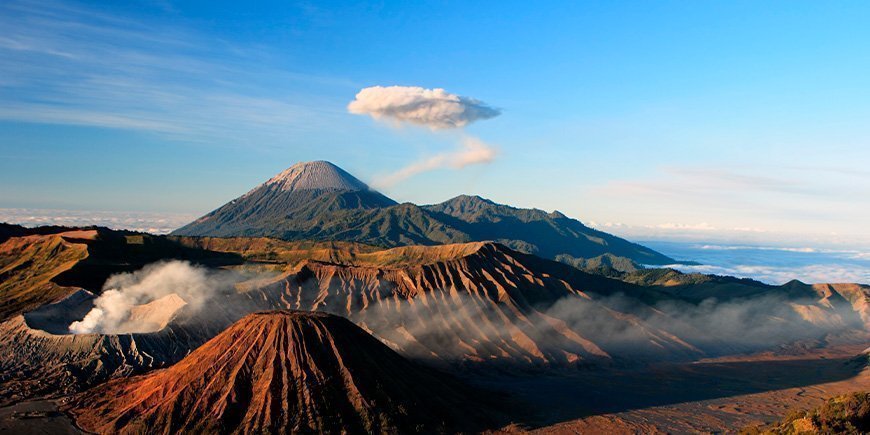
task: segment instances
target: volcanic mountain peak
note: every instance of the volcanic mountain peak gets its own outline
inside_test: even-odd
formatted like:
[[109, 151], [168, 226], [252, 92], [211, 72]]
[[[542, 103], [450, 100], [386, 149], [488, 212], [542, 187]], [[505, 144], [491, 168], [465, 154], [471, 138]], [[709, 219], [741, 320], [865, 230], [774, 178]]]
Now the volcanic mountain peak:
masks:
[[313, 161], [311, 162], [300, 162], [281, 172], [266, 182], [265, 186], [275, 186], [284, 191], [318, 190], [364, 191], [369, 189], [367, 185], [342, 169], [327, 161]]
[[[188, 433], [288, 433], [293, 432], [352, 433], [451, 432], [486, 423], [490, 415], [476, 404], [487, 397], [452, 378], [406, 360], [347, 319], [324, 313], [270, 311], [248, 315], [170, 368], [137, 378], [114, 381], [76, 397], [69, 406], [82, 427], [95, 433]], [[479, 408], [470, 412], [472, 403]]]
[[675, 260], [644, 247], [590, 228], [557, 212], [550, 213], [537, 209], [524, 209], [496, 203], [478, 196], [462, 195], [442, 203], [423, 206], [408, 203], [400, 204], [367, 186], [343, 170], [324, 160], [296, 164], [259, 186], [195, 221], [174, 231], [172, 235], [224, 237], [272, 237], [287, 240], [333, 240], [357, 242], [386, 247], [439, 244], [489, 240], [499, 241], [514, 249], [550, 258], [563, 254], [576, 258], [592, 258], [606, 253], [628, 258], [640, 264], [674, 264]]

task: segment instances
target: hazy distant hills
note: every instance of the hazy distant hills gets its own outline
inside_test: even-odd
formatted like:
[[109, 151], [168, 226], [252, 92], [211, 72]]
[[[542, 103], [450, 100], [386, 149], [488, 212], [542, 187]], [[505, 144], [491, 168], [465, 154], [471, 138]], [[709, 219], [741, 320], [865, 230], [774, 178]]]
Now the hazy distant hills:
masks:
[[244, 237], [268, 236], [286, 240], [336, 240], [357, 242], [386, 247], [410, 245], [429, 245], [494, 240], [521, 251], [549, 258], [561, 255], [578, 258], [592, 258], [607, 254], [627, 258], [642, 264], [671, 264], [674, 260], [648, 248], [590, 228], [558, 212], [548, 213], [535, 209], [523, 209], [495, 203], [481, 197], [462, 195], [439, 204], [420, 206], [408, 203], [400, 204], [370, 188], [347, 172], [329, 162], [316, 161], [296, 164], [247, 193], [197, 220], [177, 230], [172, 234], [185, 236]]

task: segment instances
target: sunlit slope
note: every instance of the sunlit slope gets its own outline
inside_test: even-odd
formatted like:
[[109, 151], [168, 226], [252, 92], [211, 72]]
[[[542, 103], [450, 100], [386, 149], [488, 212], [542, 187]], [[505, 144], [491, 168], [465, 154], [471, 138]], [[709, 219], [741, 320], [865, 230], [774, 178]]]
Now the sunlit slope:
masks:
[[60, 285], [53, 281], [57, 276], [69, 270], [88, 256], [87, 246], [83, 243], [83, 239], [91, 239], [96, 236], [96, 230], [64, 232], [50, 235], [31, 235], [11, 238], [0, 245], [0, 320], [4, 320], [17, 314], [37, 308], [42, 305], [56, 301], [70, 294], [75, 289]]
[[482, 394], [449, 377], [407, 361], [346, 319], [326, 314], [274, 311], [248, 315], [171, 368], [141, 377], [113, 382], [80, 395], [68, 406], [81, 427], [97, 433], [174, 433], [185, 432], [218, 433], [390, 433], [449, 432], [480, 429], [492, 423], [487, 402]]

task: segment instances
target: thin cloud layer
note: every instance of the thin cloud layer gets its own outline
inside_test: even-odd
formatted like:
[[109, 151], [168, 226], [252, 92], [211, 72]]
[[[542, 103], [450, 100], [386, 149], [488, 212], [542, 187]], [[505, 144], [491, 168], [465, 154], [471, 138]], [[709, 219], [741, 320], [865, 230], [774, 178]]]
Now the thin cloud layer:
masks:
[[420, 173], [440, 168], [460, 169], [469, 165], [491, 163], [497, 155], [497, 150], [475, 137], [464, 137], [460, 149], [450, 152], [440, 153], [411, 164], [389, 175], [373, 181], [372, 186], [377, 187], [389, 187], [397, 183]]
[[120, 229], [144, 232], [155, 234], [166, 234], [182, 226], [196, 218], [196, 215], [181, 213], [133, 212], [93, 211], [45, 209], [0, 208], [0, 222], [22, 225], [28, 227], [48, 225], [75, 226], [102, 226], [114, 229]]
[[[87, 126], [147, 132], [170, 139], [206, 143], [220, 142], [242, 146], [258, 143], [279, 143], [301, 131], [310, 131], [332, 123], [333, 109], [323, 109], [318, 94], [307, 92], [293, 93], [280, 91], [304, 84], [305, 88], [327, 85], [352, 86], [342, 80], [291, 73], [273, 66], [268, 59], [268, 54], [247, 46], [218, 41], [192, 26], [171, 25], [141, 16], [110, 14], [97, 7], [62, 1], [39, 1], [10, 0], [0, 3], [0, 82], [4, 89], [0, 111], [0, 120], [19, 122]], [[275, 82], [287, 85], [277, 90]], [[249, 65], [259, 65], [255, 72]]]
[[492, 107], [479, 100], [450, 93], [441, 88], [429, 89], [420, 87], [398, 86], [374, 86], [362, 89], [348, 106], [350, 113], [368, 115], [377, 120], [385, 120], [400, 123], [408, 123], [428, 127], [432, 129], [450, 129], [461, 128], [476, 121], [493, 118], [501, 114], [500, 110]]

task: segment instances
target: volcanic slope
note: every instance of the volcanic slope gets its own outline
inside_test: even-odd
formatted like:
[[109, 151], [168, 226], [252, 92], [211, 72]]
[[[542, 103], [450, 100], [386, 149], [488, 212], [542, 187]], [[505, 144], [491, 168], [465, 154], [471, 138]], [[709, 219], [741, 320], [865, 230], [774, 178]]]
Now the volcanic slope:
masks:
[[[81, 319], [93, 306], [93, 299], [110, 275], [139, 269], [152, 262], [175, 258], [211, 265], [238, 264], [241, 260], [241, 255], [228, 252], [214, 252], [191, 246], [185, 246], [164, 237], [98, 228], [83, 229], [51, 227], [29, 229], [4, 226], [18, 230], [0, 246], [0, 355], [0, 403], [47, 394], [51, 395], [76, 391], [115, 376], [123, 376], [175, 362], [216, 334], [235, 318], [226, 314], [217, 322], [186, 318], [190, 323], [174, 321], [171, 327], [154, 333], [110, 335], [89, 334], [73, 335], [67, 330], [70, 322]], [[147, 314], [143, 310], [154, 309], [156, 305], [146, 305], [137, 309], [137, 315]]]
[[[252, 286], [229, 304], [251, 310], [274, 308], [331, 312], [349, 318], [408, 356], [442, 362], [489, 362], [508, 365], [571, 364], [579, 362], [609, 361], [613, 358], [641, 355], [669, 359], [688, 359], [702, 355], [702, 351], [669, 331], [650, 326], [642, 318], [658, 315], [643, 299], [656, 300], [656, 294], [632, 285], [585, 273], [566, 265], [517, 252], [499, 244], [479, 242], [431, 247], [413, 246], [354, 255], [342, 264], [308, 259], [272, 282]], [[567, 323], [563, 314], [549, 310], [561, 300], [570, 300], [574, 308], [594, 312], [597, 325]], [[633, 294], [638, 298], [630, 313], [607, 306], [602, 296], [618, 293]], [[608, 328], [630, 332], [616, 338], [595, 333]]]
[[28, 235], [11, 238], [0, 244], [0, 321], [29, 310], [35, 309], [44, 304], [56, 301], [72, 293], [76, 289], [57, 284], [53, 279], [72, 268], [90, 255], [85, 244], [77, 241], [96, 237], [96, 231], [71, 231], [48, 235]]
[[396, 202], [369, 188], [365, 184], [337, 166], [325, 161], [313, 161], [293, 165], [250, 191], [191, 223], [175, 231], [176, 235], [211, 236], [225, 237], [232, 236], [276, 236], [279, 232], [287, 239], [305, 239], [304, 233], [322, 217], [336, 211], [348, 209], [374, 209], [396, 205]]
[[67, 405], [80, 427], [96, 433], [281, 433], [287, 432], [352, 433], [399, 433], [476, 431], [494, 423], [491, 399], [447, 376], [408, 361], [346, 319], [322, 313], [272, 311], [248, 315], [170, 368], [139, 377], [111, 382], [77, 396]]
[[673, 264], [675, 260], [642, 246], [590, 228], [558, 212], [549, 213], [535, 209], [521, 209], [495, 203], [477, 196], [462, 195], [440, 204], [421, 206], [408, 203], [400, 204], [373, 190], [351, 175], [329, 162], [317, 161], [296, 164], [242, 196], [174, 232], [179, 236], [246, 237], [264, 236], [290, 240], [336, 240], [357, 242], [385, 247], [412, 245], [429, 245], [494, 240], [521, 251], [549, 258], [565, 255], [575, 258], [590, 258], [610, 254], [644, 264]]
[[[160, 260], [181, 259], [210, 266], [240, 264], [243, 258], [237, 253], [209, 251], [195, 246], [186, 246], [165, 237], [125, 231], [116, 231], [98, 227], [75, 228], [45, 227], [30, 229], [19, 227], [20, 231], [0, 244], [0, 322], [16, 315], [62, 299], [83, 288], [99, 294], [105, 281], [112, 274], [137, 270], [145, 265]], [[0, 229], [13, 228], [16, 226], [2, 225]]]
[[[833, 331], [865, 331], [868, 288], [857, 286], [807, 286], [796, 291], [781, 287], [722, 282], [722, 292], [741, 292], [746, 297], [735, 299], [723, 313], [712, 304], [683, 299], [665, 287], [648, 287], [590, 274], [560, 263], [525, 254], [491, 242], [431, 246], [415, 246], [341, 256], [322, 252], [292, 267], [275, 280], [241, 288], [244, 301], [235, 300], [230, 304], [250, 310], [275, 308], [324, 311], [346, 316], [407, 356], [437, 361], [526, 365], [558, 365], [601, 362], [635, 363], [652, 360], [685, 360], [782, 344], [764, 340], [748, 341], [734, 336], [733, 321], [713, 327], [704, 322], [704, 313], [715, 314], [721, 323], [732, 308], [759, 328], [777, 339], [815, 339]], [[716, 280], [704, 285], [703, 292], [713, 291]], [[691, 293], [691, 286], [681, 287], [682, 293]], [[799, 338], [788, 331], [801, 331]]]

